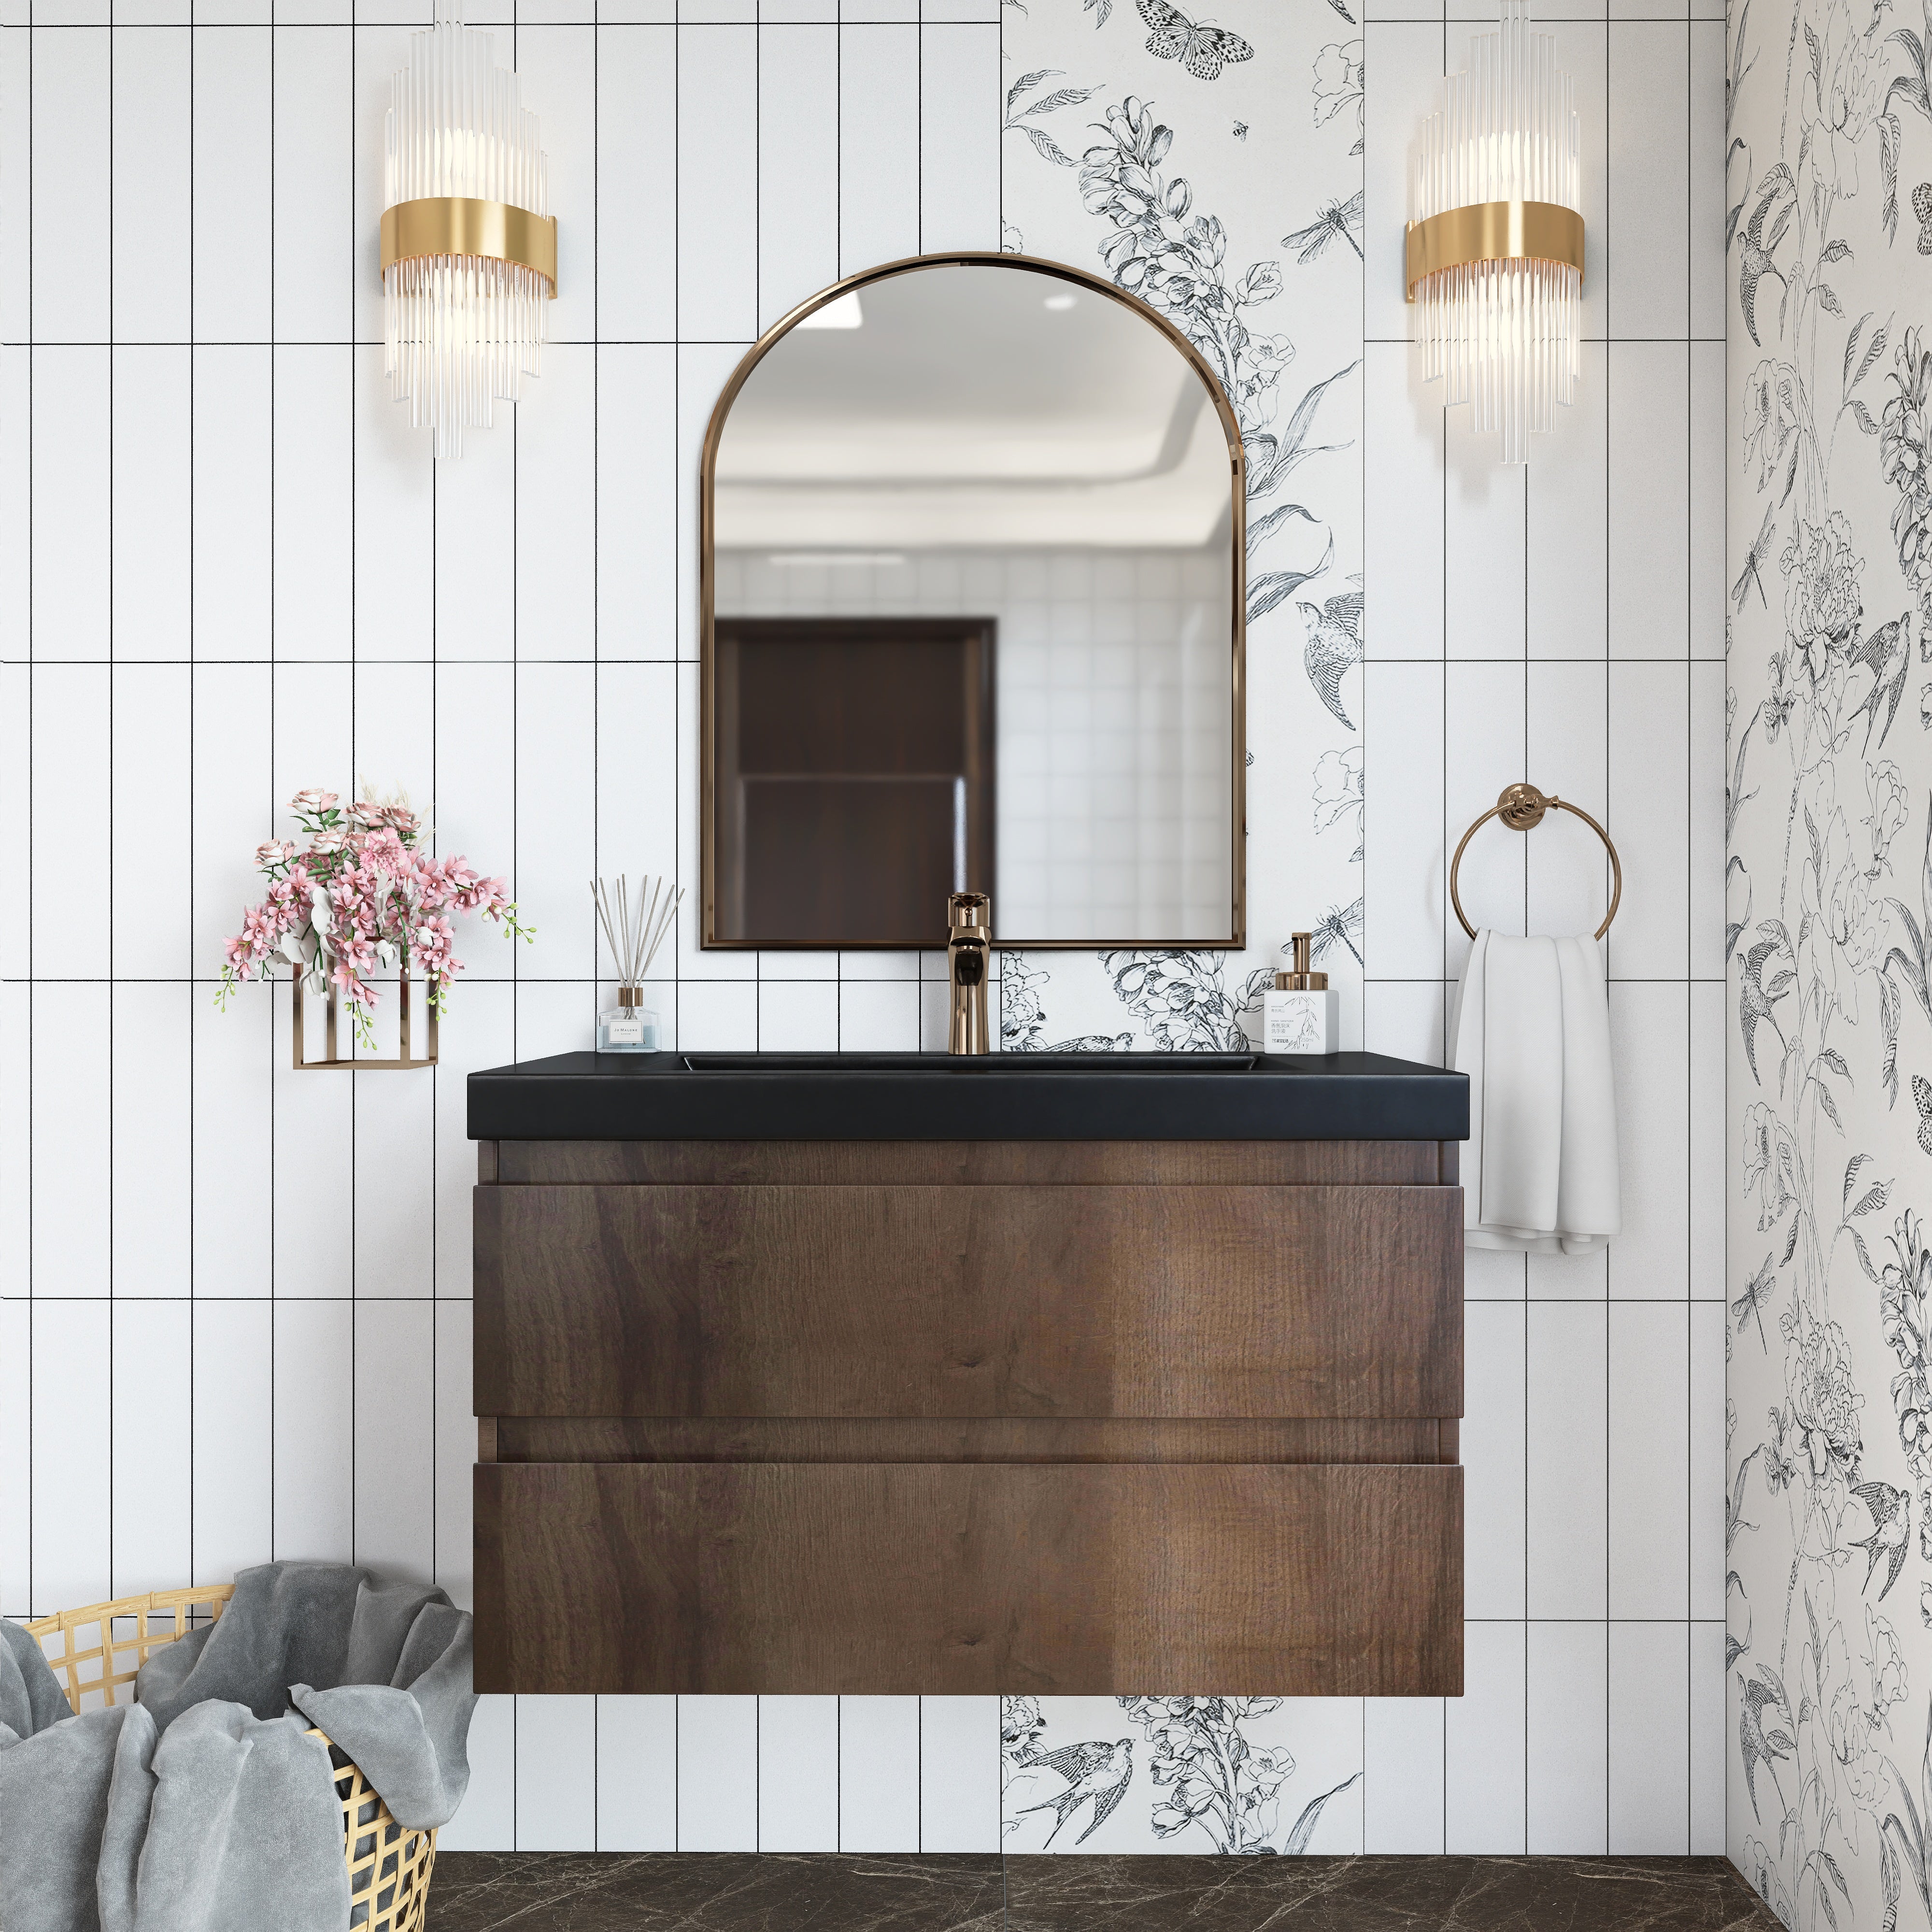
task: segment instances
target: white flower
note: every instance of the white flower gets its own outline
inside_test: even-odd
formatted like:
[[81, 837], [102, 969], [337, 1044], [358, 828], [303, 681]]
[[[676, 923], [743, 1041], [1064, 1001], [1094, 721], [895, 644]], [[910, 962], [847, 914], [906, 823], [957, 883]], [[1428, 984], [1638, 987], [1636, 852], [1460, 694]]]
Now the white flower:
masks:
[[1890, 844], [1906, 822], [1910, 813], [1907, 794], [1897, 764], [1888, 760], [1875, 767], [1868, 776], [1868, 787], [1872, 806], [1871, 814], [1862, 822], [1870, 827], [1873, 858], [1868, 876], [1875, 877], [1887, 863], [1886, 856]]

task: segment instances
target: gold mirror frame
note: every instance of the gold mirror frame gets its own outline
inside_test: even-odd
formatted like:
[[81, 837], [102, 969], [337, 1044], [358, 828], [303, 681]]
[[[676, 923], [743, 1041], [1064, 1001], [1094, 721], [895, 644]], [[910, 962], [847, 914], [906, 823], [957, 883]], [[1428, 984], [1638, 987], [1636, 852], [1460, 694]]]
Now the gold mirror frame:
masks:
[[[1022, 254], [992, 251], [954, 251], [900, 259], [844, 278], [801, 303], [762, 335], [734, 369], [712, 412], [702, 448], [700, 493], [700, 803], [701, 946], [712, 950], [760, 950], [758, 942], [720, 939], [716, 932], [715, 486], [718, 450], [732, 404], [757, 365], [801, 320], [850, 292], [908, 272], [948, 266], [1004, 268], [1054, 278], [1092, 292], [1128, 309], [1166, 338], [1200, 376], [1223, 427], [1231, 466], [1232, 566], [1232, 661], [1231, 930], [1227, 936], [1159, 940], [1002, 940], [998, 938], [998, 906], [994, 904], [994, 946], [1032, 950], [1243, 950], [1245, 938], [1245, 465], [1238, 421], [1212, 366], [1185, 336], [1153, 308], [1104, 278], [1065, 264]], [[804, 942], [783, 950], [904, 950], [898, 941]], [[940, 908], [935, 911], [934, 946], [945, 943]]]

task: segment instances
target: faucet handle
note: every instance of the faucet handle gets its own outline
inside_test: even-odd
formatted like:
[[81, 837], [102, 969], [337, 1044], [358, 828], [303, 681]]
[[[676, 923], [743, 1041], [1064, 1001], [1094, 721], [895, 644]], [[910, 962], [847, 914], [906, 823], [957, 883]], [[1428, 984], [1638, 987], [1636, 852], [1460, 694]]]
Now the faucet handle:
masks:
[[973, 892], [955, 892], [948, 897], [948, 932], [970, 931], [990, 942], [990, 898], [986, 894]]

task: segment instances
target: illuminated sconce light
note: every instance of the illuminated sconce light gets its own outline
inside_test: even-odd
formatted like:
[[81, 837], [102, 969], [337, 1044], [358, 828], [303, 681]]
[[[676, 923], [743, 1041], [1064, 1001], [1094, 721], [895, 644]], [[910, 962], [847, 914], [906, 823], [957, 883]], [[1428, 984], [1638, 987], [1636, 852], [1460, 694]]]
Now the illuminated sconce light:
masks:
[[1574, 400], [1578, 373], [1580, 292], [1584, 263], [1578, 120], [1570, 77], [1556, 69], [1553, 37], [1532, 32], [1526, 0], [1502, 0], [1498, 31], [1472, 36], [1468, 70], [1447, 80], [1445, 108], [1425, 121], [1412, 158], [1406, 279], [1427, 379], [1446, 378], [1448, 404], [1471, 403], [1477, 430], [1501, 433], [1503, 461], [1527, 463], [1528, 432], [1552, 428], [1554, 404]]
[[524, 110], [515, 74], [494, 64], [492, 35], [463, 26], [459, 0], [437, 0], [434, 27], [412, 35], [410, 66], [394, 75], [385, 130], [385, 208], [380, 232], [386, 368], [394, 399], [410, 402], [412, 425], [434, 428], [436, 457], [460, 455], [465, 428], [490, 426], [494, 400], [518, 400], [524, 374], [539, 375], [548, 304], [556, 290], [556, 221], [547, 211], [546, 164], [536, 116]]

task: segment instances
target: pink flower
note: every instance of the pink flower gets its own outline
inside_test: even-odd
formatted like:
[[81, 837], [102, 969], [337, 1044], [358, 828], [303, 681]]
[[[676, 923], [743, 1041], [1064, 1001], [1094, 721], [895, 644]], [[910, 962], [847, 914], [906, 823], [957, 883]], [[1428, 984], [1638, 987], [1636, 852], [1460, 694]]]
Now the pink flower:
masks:
[[364, 866], [374, 866], [392, 874], [402, 871], [410, 865], [410, 859], [395, 830], [386, 826], [370, 832], [363, 843], [362, 856]]
[[241, 931], [224, 943], [229, 984], [285, 958], [295, 958], [298, 971], [323, 975], [359, 1010], [374, 1006], [380, 992], [374, 976], [400, 959], [442, 991], [463, 967], [453, 950], [455, 934], [444, 910], [481, 911], [522, 937], [502, 879], [481, 878], [460, 856], [436, 861], [414, 849], [424, 830], [418, 815], [398, 797], [393, 803], [367, 796], [342, 811], [337, 794], [310, 787], [291, 801], [306, 842], [271, 839], [256, 849], [256, 863], [268, 878], [263, 900], [244, 911]]

